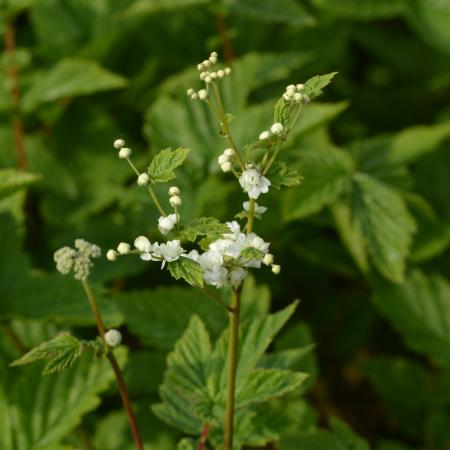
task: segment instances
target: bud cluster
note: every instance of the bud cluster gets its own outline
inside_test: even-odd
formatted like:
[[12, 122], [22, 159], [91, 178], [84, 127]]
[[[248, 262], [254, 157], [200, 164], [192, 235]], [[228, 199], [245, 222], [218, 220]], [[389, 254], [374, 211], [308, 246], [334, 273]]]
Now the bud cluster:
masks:
[[230, 172], [233, 168], [233, 162], [235, 155], [235, 150], [232, 148], [228, 148], [224, 150], [224, 151], [218, 158], [218, 163], [220, 166], [223, 172]]
[[304, 92], [304, 85], [302, 84], [296, 84], [298, 85], [291, 84], [286, 87], [286, 91], [283, 95], [284, 100], [289, 102], [298, 103], [306, 103], [310, 101], [310, 100], [309, 96], [305, 93]]

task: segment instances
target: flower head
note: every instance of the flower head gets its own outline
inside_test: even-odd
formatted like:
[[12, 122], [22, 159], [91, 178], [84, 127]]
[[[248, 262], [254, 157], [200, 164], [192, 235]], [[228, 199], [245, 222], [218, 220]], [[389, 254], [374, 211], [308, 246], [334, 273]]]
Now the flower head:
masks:
[[174, 227], [177, 222], [177, 215], [175, 214], [171, 214], [167, 216], [161, 216], [158, 221], [158, 228], [160, 232], [164, 235], [167, 235]]
[[105, 333], [104, 338], [107, 345], [113, 348], [114, 348], [118, 347], [121, 343], [122, 341], [122, 337], [121, 332], [115, 329], [110, 329]]
[[244, 191], [247, 192], [249, 197], [253, 199], [257, 199], [261, 193], [267, 193], [269, 188], [271, 184], [270, 180], [260, 174], [259, 170], [252, 168], [244, 170], [239, 178], [239, 182]]

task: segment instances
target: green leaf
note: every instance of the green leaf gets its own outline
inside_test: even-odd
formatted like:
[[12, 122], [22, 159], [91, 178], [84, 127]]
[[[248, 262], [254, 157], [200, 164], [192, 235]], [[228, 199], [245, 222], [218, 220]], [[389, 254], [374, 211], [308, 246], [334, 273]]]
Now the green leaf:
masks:
[[213, 217], [203, 217], [192, 220], [182, 232], [182, 237], [192, 242], [195, 242], [198, 236], [206, 236], [210, 240], [215, 240], [221, 237], [225, 233], [230, 231], [227, 225], [219, 222], [219, 220]]
[[405, 8], [405, 2], [402, 0], [341, 0], [338, 2], [331, 0], [313, 0], [313, 4], [318, 8], [323, 9], [326, 13], [337, 17], [364, 20], [371, 20], [379, 18], [389, 18], [401, 14]]
[[337, 73], [336, 71], [331, 73], [322, 75], [317, 75], [307, 80], [304, 84], [304, 92], [308, 95], [310, 99], [314, 99], [315, 97], [319, 96], [323, 93], [323, 89], [328, 85]]
[[276, 161], [272, 165], [267, 174], [267, 176], [271, 182], [271, 186], [279, 190], [282, 186], [295, 186], [300, 184], [303, 178], [298, 172], [296, 168], [289, 165], [282, 161]]
[[364, 235], [368, 251], [374, 264], [380, 273], [390, 280], [396, 282], [402, 282], [405, 270], [405, 259], [409, 253], [413, 234], [416, 228], [414, 220], [407, 209], [404, 201], [398, 193], [369, 175], [358, 173], [354, 176], [351, 196], [353, 220]]
[[250, 376], [237, 385], [236, 398], [236, 408], [240, 408], [255, 403], [261, 403], [273, 398], [283, 395], [299, 387], [309, 375], [302, 373], [298, 373], [287, 370], [273, 369], [256, 369], [252, 371]]
[[297, 188], [291, 189], [284, 195], [283, 204], [283, 215], [286, 220], [290, 220], [299, 219], [315, 213], [319, 211], [326, 205], [335, 200], [349, 182], [352, 171], [352, 162], [349, 156], [341, 150], [324, 148], [302, 150], [299, 155], [299, 166], [304, 178], [301, 186]]
[[246, 247], [241, 251], [240, 256], [244, 258], [251, 259], [256, 259], [260, 260], [264, 255], [264, 252], [260, 250], [253, 247]]
[[0, 200], [16, 192], [21, 189], [25, 188], [39, 180], [40, 176], [36, 174], [20, 171], [13, 169], [0, 169]]
[[197, 444], [195, 440], [191, 438], [184, 438], [179, 442], [177, 446], [177, 450], [196, 450], [198, 449]]
[[185, 257], [180, 257], [178, 260], [168, 263], [168, 267], [170, 272], [173, 277], [177, 280], [181, 278], [193, 286], [203, 286], [203, 271], [201, 267], [197, 262]]
[[50, 374], [54, 372], [59, 372], [72, 366], [81, 355], [83, 351], [83, 343], [68, 333], [63, 333], [49, 341], [44, 342], [37, 347], [28, 352], [19, 359], [10, 364], [12, 366], [18, 366], [32, 363], [39, 360], [45, 360], [46, 362], [43, 372], [43, 374]]
[[405, 342], [411, 349], [430, 357], [440, 364], [447, 365], [450, 359], [450, 286], [447, 280], [437, 275], [427, 277], [419, 271], [414, 271], [408, 277], [403, 285], [397, 286], [378, 280], [375, 284], [375, 294], [373, 298], [374, 304], [385, 317], [390, 321], [392, 325], [402, 336]]
[[39, 74], [33, 81], [29, 89], [25, 92], [22, 103], [25, 110], [29, 112], [42, 103], [48, 102], [63, 98], [88, 95], [98, 92], [121, 88], [126, 85], [126, 79], [103, 68], [94, 61], [72, 58], [67, 58], [62, 60], [46, 73]]
[[174, 170], [175, 169], [183, 164], [190, 150], [189, 148], [180, 147], [175, 150], [168, 148], [161, 151], [154, 157], [148, 169], [148, 173], [153, 183], [166, 182], [176, 177]]

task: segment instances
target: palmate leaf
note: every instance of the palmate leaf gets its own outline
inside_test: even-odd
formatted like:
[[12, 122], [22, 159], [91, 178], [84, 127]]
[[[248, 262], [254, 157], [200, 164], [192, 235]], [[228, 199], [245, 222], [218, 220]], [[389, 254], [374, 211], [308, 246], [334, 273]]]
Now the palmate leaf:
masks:
[[204, 282], [203, 277], [203, 270], [199, 263], [188, 258], [182, 256], [177, 260], [168, 263], [168, 267], [171, 274], [176, 280], [183, 279], [188, 283], [193, 286], [197, 286], [202, 287]]
[[43, 374], [50, 374], [54, 372], [59, 372], [67, 368], [72, 367], [75, 362], [81, 355], [83, 351], [83, 343], [73, 336], [68, 333], [62, 333], [50, 341], [44, 342], [27, 353], [19, 359], [10, 364], [12, 366], [16, 366], [28, 364], [41, 360], [45, 360], [46, 364], [43, 371]]
[[[199, 434], [203, 423], [207, 421], [214, 423], [212, 439], [215, 445], [219, 445], [223, 434], [221, 430], [225, 408], [226, 386], [227, 344], [228, 332], [224, 332], [217, 342], [214, 351], [210, 343], [209, 334], [200, 318], [194, 316], [185, 332], [168, 358], [168, 367], [160, 392], [163, 403], [153, 406], [154, 413], [173, 426], [191, 434]], [[275, 335], [292, 314], [295, 308], [295, 304], [273, 315], [265, 315], [254, 318], [241, 332], [238, 362], [236, 403], [238, 422], [240, 417], [247, 421], [252, 417], [253, 405], [261, 403], [269, 399], [283, 395], [297, 388], [305, 379], [307, 375], [290, 371], [271, 368], [265, 369], [255, 367]], [[265, 434], [265, 430], [260, 430], [261, 435]]]
[[[6, 391], [0, 388], [0, 400], [3, 394], [5, 401], [0, 401], [0, 422], [2, 429], [0, 440], [2, 450], [39, 450], [64, 448], [58, 446], [62, 439], [76, 427], [83, 415], [97, 407], [100, 402], [98, 394], [106, 389], [114, 378], [113, 372], [105, 358], [94, 362], [89, 358], [83, 357], [75, 366], [61, 373], [42, 377], [36, 367], [26, 367], [18, 378], [17, 382]], [[9, 427], [4, 414], [6, 410], [6, 417], [15, 417], [14, 426]], [[123, 354], [119, 354], [119, 359], [124, 362]]]
[[214, 240], [219, 238], [225, 233], [230, 232], [229, 227], [225, 224], [219, 222], [219, 220], [213, 217], [203, 217], [192, 220], [194, 221], [190, 222], [182, 232], [182, 237], [194, 243], [199, 236], [205, 236], [210, 240]]
[[390, 280], [396, 282], [402, 282], [405, 270], [405, 259], [409, 253], [413, 234], [416, 228], [415, 222], [408, 210], [402, 197], [396, 191], [366, 174], [358, 173], [354, 175], [351, 196], [352, 219], [359, 230], [363, 233], [368, 251], [374, 264], [380, 273]]
[[160, 151], [153, 159], [148, 168], [148, 173], [152, 182], [155, 183], [162, 182], [166, 182], [176, 177], [174, 170], [183, 164], [186, 159], [190, 149], [182, 147], [180, 147], [175, 150], [168, 148]]
[[373, 301], [378, 310], [390, 321], [392, 325], [402, 336], [406, 344], [413, 350], [430, 357], [438, 363], [444, 365], [448, 365], [450, 358], [450, 286], [447, 280], [439, 276], [426, 276], [417, 270], [409, 275], [404, 284], [399, 286], [393, 285], [381, 280], [376, 280], [374, 284], [375, 290]]

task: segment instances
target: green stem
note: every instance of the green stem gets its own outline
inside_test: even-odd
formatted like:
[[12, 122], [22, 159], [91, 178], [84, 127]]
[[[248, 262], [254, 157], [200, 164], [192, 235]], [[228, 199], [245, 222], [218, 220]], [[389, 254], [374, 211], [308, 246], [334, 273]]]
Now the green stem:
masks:
[[224, 435], [225, 450], [233, 450], [234, 421], [236, 374], [238, 354], [239, 329], [240, 313], [240, 300], [241, 292], [239, 288], [232, 290], [232, 311], [229, 312], [229, 339], [228, 362], [227, 387], [227, 399], [225, 419], [225, 437]]
[[228, 305], [218, 296], [208, 288], [205, 286], [201, 287], [199, 287], [200, 290], [214, 301], [220, 305], [227, 309], [228, 312], [233, 312], [232, 308]]
[[167, 216], [167, 215], [161, 205], [157, 198], [157, 197], [151, 185], [148, 185], [148, 191], [150, 195], [150, 196], [154, 203], [156, 207], [162, 216]]
[[[128, 419], [134, 442], [137, 450], [144, 450], [142, 440], [138, 428], [136, 419], [132, 407], [128, 392], [121, 369], [112, 351], [107, 353], [107, 358], [114, 372], [121, 397]], [[94, 294], [87, 280], [82, 280], [82, 284], [92, 310], [100, 337], [104, 340], [105, 331], [106, 331]]]
[[220, 117], [219, 117], [225, 131], [230, 146], [234, 151], [242, 170], [245, 170], [245, 165], [242, 159], [238, 149], [232, 137], [228, 122], [226, 116], [219, 89], [216, 83], [214, 81], [212, 84], [216, 98], [220, 108]]
[[253, 230], [254, 221], [255, 203], [255, 199], [249, 198], [249, 208], [247, 225], [246, 230], [247, 230], [247, 234], [251, 233]]

